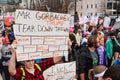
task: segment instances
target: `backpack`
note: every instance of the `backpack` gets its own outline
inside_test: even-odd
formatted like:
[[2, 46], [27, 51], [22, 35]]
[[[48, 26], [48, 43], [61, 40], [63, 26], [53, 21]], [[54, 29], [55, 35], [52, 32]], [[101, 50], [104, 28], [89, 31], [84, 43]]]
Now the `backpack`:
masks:
[[[21, 67], [22, 72], [22, 76], [21, 80], [24, 80], [25, 78], [25, 71], [23, 67]], [[34, 65], [40, 70], [38, 71], [42, 71], [39, 65], [37, 64]]]

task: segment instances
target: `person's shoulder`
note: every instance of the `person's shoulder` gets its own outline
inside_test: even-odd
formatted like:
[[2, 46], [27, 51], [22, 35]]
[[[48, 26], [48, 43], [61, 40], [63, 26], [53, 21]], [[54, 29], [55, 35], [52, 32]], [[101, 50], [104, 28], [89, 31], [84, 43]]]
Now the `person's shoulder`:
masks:
[[83, 54], [88, 53], [88, 51], [89, 51], [87, 46], [83, 47], [82, 47], [80, 51], [82, 55]]
[[109, 37], [106, 42], [106, 44], [113, 42], [112, 41]]

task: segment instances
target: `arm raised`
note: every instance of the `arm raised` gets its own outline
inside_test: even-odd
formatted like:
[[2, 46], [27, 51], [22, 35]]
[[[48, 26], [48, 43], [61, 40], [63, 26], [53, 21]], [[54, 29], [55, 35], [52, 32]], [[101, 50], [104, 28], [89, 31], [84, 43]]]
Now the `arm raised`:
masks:
[[8, 69], [11, 76], [12, 74], [12, 76], [16, 74], [16, 53], [15, 49], [11, 48], [10, 50], [12, 54], [11, 59], [10, 57], [10, 61], [8, 67]]

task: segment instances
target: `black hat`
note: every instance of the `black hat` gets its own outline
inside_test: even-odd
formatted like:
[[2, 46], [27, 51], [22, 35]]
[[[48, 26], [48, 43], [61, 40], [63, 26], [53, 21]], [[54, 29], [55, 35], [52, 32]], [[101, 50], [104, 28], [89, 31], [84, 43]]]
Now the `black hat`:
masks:
[[110, 36], [115, 36], [115, 33], [114, 32], [110, 32]]

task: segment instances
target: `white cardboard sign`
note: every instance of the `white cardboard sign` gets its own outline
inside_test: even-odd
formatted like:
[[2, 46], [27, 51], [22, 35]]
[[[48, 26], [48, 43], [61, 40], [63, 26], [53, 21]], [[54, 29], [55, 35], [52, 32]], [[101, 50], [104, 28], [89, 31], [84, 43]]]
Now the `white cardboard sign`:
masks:
[[45, 80], [75, 80], [76, 70], [76, 62], [75, 61], [73, 62], [66, 63], [60, 64], [58, 64], [49, 68], [45, 71], [44, 71], [43, 75], [44, 75]]
[[[68, 53], [67, 50], [68, 50], [67, 43], [68, 38], [69, 34], [68, 29], [69, 28], [71, 24], [70, 23], [71, 18], [69, 14], [64, 14], [48, 12], [35, 11], [27, 10], [16, 10], [15, 15], [16, 18], [14, 28], [14, 32], [16, 37], [17, 43], [18, 41], [17, 48], [17, 56], [17, 61], [27, 60], [41, 58], [47, 58], [55, 56], [63, 55]], [[23, 54], [25, 54], [28, 56], [24, 57], [23, 57]], [[20, 58], [20, 54], [22, 57], [23, 58]]]

